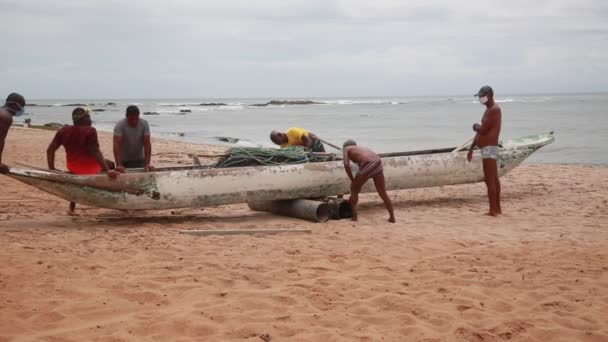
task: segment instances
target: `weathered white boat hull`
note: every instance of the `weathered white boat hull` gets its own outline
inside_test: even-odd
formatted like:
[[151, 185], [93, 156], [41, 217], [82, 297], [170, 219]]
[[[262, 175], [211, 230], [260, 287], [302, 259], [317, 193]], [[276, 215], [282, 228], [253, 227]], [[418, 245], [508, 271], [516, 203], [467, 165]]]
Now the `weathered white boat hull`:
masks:
[[[343, 169], [342, 161], [274, 166], [228, 168], [224, 169], [203, 169], [122, 174], [117, 180], [110, 180], [105, 175], [85, 176], [52, 173], [44, 171], [12, 169], [10, 176], [18, 180], [69, 201], [99, 207], [126, 210], [166, 209], [210, 206], [245, 202], [249, 199], [258, 200], [274, 200], [319, 197], [349, 193], [350, 182]], [[382, 158], [387, 190], [416, 188], [471, 183], [482, 181], [483, 175], [479, 151], [475, 152], [473, 162], [466, 161], [466, 151], [420, 155], [402, 156]], [[554, 141], [552, 133], [510, 141], [505, 144], [499, 160], [499, 172], [501, 176], [512, 170], [539, 148]], [[376, 191], [372, 181], [363, 187], [364, 192]], [[353, 164], [353, 171], [358, 170]]]

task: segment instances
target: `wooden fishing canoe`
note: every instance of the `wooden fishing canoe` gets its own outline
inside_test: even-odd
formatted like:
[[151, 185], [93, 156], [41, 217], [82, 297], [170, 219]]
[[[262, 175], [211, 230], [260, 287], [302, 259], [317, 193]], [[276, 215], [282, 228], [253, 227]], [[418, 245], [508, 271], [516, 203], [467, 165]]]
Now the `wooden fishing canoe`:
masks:
[[[12, 178], [69, 201], [97, 207], [125, 210], [143, 210], [202, 207], [245, 202], [249, 200], [275, 200], [323, 197], [349, 193], [350, 182], [343, 169], [343, 161], [338, 161], [270, 166], [222, 168], [167, 168], [152, 172], [131, 172], [121, 175], [114, 181], [103, 175], [81, 176], [42, 170], [12, 168], [9, 174]], [[418, 188], [479, 182], [483, 180], [483, 175], [479, 150], [475, 150], [473, 161], [469, 163], [466, 158], [467, 151], [453, 152], [453, 148], [382, 154], [387, 190]], [[498, 162], [500, 176], [509, 172], [537, 150], [554, 141], [553, 132], [511, 140], [504, 142]], [[375, 191], [372, 181], [363, 188], [363, 192]], [[353, 164], [353, 173], [358, 170]]]

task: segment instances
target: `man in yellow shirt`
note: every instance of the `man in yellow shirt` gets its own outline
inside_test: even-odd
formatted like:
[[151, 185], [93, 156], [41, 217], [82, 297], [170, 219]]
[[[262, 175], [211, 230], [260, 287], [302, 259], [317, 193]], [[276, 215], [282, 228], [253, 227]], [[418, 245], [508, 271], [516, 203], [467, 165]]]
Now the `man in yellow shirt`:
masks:
[[303, 146], [313, 152], [326, 152], [323, 145], [319, 138], [315, 135], [302, 128], [293, 127], [288, 129], [285, 133], [278, 132], [273, 130], [270, 134], [270, 139], [276, 144], [282, 147], [293, 146]]

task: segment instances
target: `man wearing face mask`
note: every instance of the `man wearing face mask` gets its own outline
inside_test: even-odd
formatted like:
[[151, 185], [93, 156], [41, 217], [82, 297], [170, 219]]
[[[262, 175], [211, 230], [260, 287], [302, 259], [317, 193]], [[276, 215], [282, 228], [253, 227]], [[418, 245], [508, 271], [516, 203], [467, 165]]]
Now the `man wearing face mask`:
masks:
[[13, 120], [12, 116], [20, 116], [24, 114], [25, 106], [25, 100], [23, 96], [17, 93], [12, 93], [8, 95], [5, 104], [0, 110], [0, 173], [4, 174], [9, 172], [9, 167], [2, 163], [2, 155], [5, 143], [5, 140], [9, 129], [12, 124]]
[[500, 197], [501, 187], [498, 175], [497, 166], [497, 161], [500, 151], [498, 144], [501, 127], [501, 108], [495, 103], [493, 89], [489, 86], [483, 86], [476, 95], [479, 99], [480, 103], [486, 107], [485, 111], [480, 124], [476, 123], [472, 126], [476, 134], [467, 156], [469, 163], [472, 159], [474, 146], [478, 146], [480, 149], [485, 180], [489, 201], [490, 208], [487, 215], [494, 216], [502, 214], [500, 202]]

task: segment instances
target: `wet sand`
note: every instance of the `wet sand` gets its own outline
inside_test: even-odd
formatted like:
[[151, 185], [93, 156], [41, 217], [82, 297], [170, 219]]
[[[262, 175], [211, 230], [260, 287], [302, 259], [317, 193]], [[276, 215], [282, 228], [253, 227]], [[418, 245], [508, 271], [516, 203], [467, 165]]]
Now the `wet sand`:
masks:
[[[245, 204], [199, 209], [141, 212], [131, 215], [111, 210], [79, 206], [77, 217], [67, 217], [67, 202], [0, 175], [0, 341], [480, 341], [608, 341], [608, 168], [604, 167], [553, 165], [523, 165], [502, 179], [504, 216], [497, 218], [488, 217], [484, 184], [476, 184], [389, 192], [396, 209], [397, 225], [386, 222], [388, 215], [376, 194], [361, 195], [360, 222], [345, 220], [320, 224], [250, 211]], [[9, 134], [4, 159], [9, 165], [17, 162], [46, 167], [46, 147], [55, 132], [14, 127]], [[168, 141], [154, 141], [154, 165], [191, 164], [191, 154], [217, 153], [223, 148]], [[214, 236], [203, 237], [178, 234], [181, 229], [230, 229], [309, 228], [313, 234]], [[111, 135], [100, 134], [104, 154], [111, 159]], [[57, 166], [65, 163], [61, 152]]]

